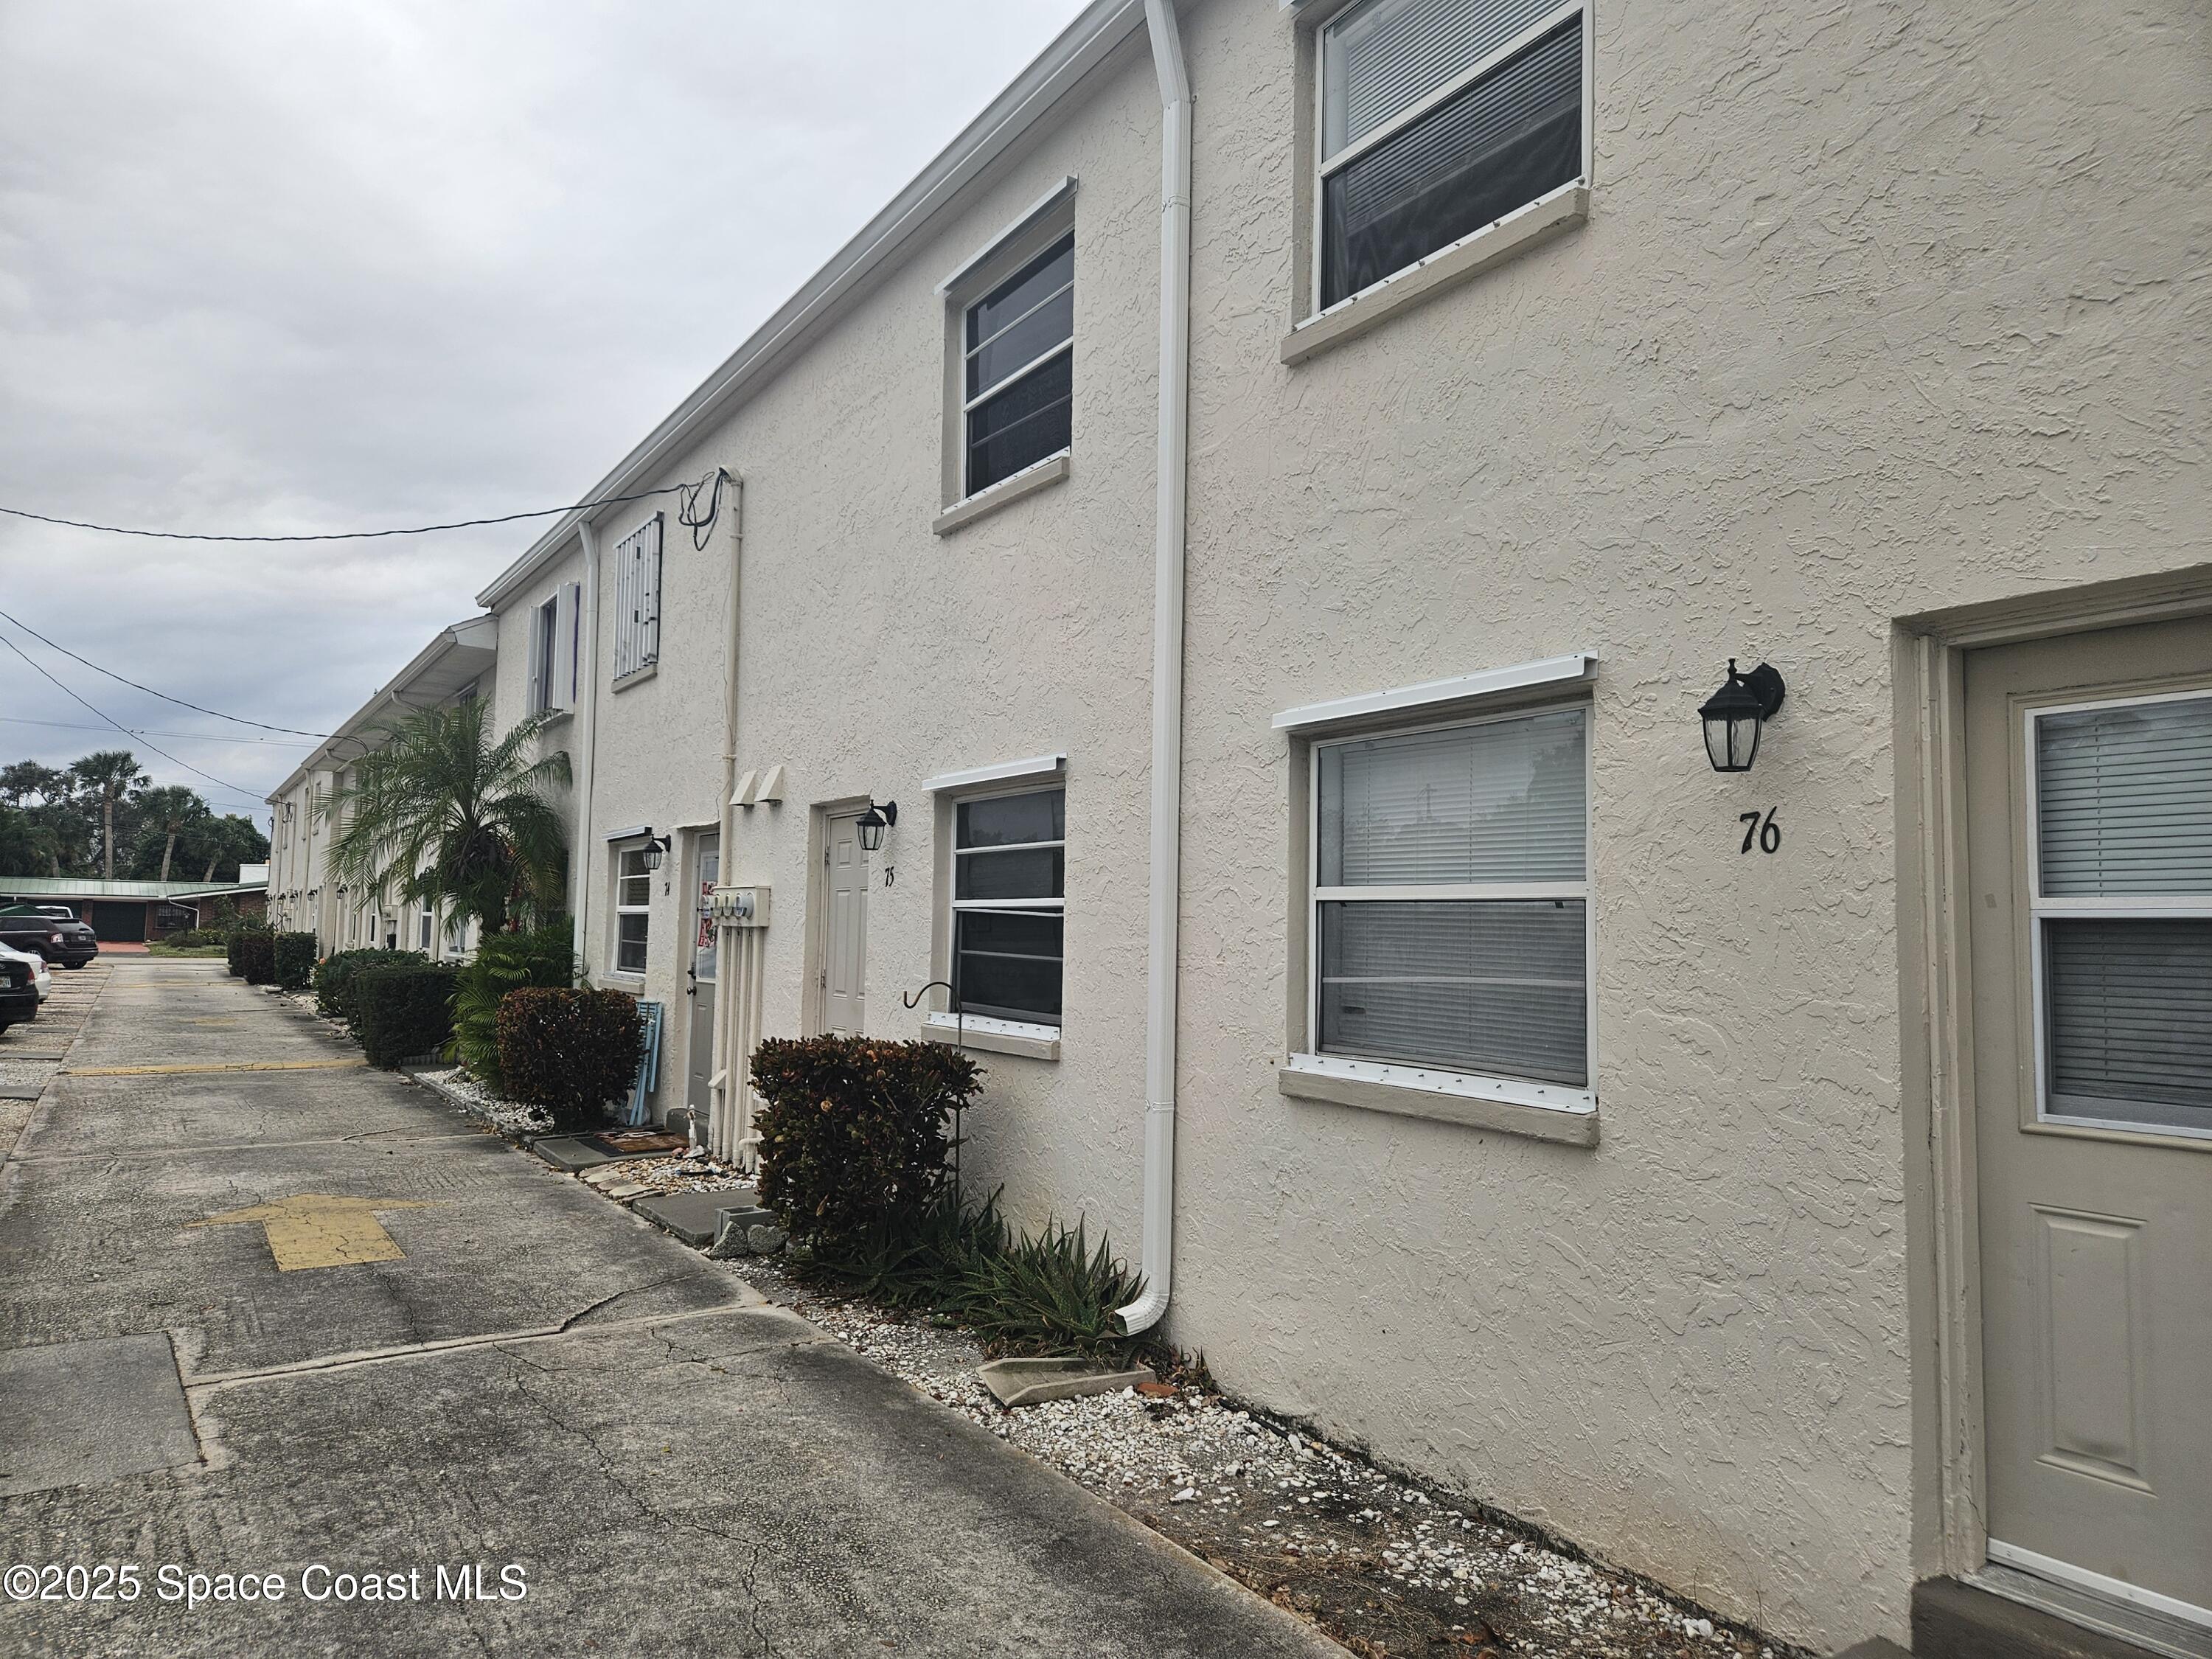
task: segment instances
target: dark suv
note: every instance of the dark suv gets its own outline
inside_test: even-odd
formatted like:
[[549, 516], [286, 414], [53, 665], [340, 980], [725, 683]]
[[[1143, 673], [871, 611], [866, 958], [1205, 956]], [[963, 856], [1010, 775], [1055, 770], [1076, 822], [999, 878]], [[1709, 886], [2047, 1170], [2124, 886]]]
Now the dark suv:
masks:
[[15, 1024], [26, 1023], [35, 1018], [39, 1007], [38, 992], [33, 976], [34, 965], [17, 957], [0, 957], [0, 1031]]
[[25, 903], [0, 907], [0, 940], [21, 950], [38, 952], [49, 961], [73, 969], [81, 969], [100, 954], [94, 928], [77, 919], [66, 907]]

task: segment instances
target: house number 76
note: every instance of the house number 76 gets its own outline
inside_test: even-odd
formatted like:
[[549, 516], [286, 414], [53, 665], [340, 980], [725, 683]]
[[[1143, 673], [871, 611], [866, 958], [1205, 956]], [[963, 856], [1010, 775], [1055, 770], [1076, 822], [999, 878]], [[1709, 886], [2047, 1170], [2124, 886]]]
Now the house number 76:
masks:
[[1756, 810], [1739, 814], [1739, 820], [1747, 826], [1741, 850], [1741, 854], [1747, 854], [1752, 851], [1755, 842], [1762, 854], [1771, 854], [1778, 851], [1782, 840], [1781, 833], [1774, 820], [1774, 809], [1769, 808], [1763, 816]]

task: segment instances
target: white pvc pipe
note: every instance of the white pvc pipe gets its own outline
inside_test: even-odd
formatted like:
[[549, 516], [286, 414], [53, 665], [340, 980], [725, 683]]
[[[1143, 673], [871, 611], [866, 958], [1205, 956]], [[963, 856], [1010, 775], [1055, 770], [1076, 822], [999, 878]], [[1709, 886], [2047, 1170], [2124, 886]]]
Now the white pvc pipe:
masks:
[[1172, 0], [1146, 0], [1146, 14], [1163, 108], [1160, 343], [1156, 504], [1156, 555], [1146, 1080], [1146, 1098], [1141, 1250], [1144, 1292], [1117, 1313], [1131, 1334], [1150, 1328], [1164, 1315], [1170, 1296], [1174, 1210], [1179, 886], [1180, 779], [1182, 715], [1192, 143], [1192, 102]]
[[572, 935], [574, 955], [587, 961], [586, 934], [592, 879], [592, 856], [594, 850], [592, 835], [595, 726], [596, 722], [599, 550], [596, 529], [587, 520], [578, 526], [583, 557], [579, 654], [589, 653], [579, 667], [582, 706], [574, 712], [578, 753], [572, 766], [572, 779], [578, 803], [578, 830], [571, 858]]

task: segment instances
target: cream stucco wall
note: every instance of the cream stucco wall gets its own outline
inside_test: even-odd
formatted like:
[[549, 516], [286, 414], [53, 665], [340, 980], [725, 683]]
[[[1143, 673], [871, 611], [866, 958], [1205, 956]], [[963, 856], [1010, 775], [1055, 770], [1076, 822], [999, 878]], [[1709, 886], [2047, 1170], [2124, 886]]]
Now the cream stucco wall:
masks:
[[[1900, 1088], [1890, 634], [1899, 615], [2205, 561], [2207, 24], [2179, 0], [2107, 16], [2047, 0], [1949, 9], [1596, 10], [1595, 180], [1589, 224], [1293, 369], [1277, 353], [1295, 308], [1299, 24], [1270, 4], [1211, 0], [1184, 10], [1197, 110], [1176, 1295], [1168, 1331], [1235, 1391], [1321, 1425], [1801, 1642], [1904, 1635], [1911, 1582], [1933, 1562], [1924, 1505], [1936, 1452], [1907, 1289], [1924, 1267]], [[745, 480], [738, 766], [787, 768], [783, 803], [740, 813], [724, 879], [771, 886], [764, 1029], [803, 1029], [817, 807], [875, 796], [902, 808], [868, 895], [866, 1024], [889, 1036], [918, 1030], [898, 1000], [939, 970], [937, 825], [918, 785], [933, 774], [1060, 750], [1069, 755], [1066, 1026], [1057, 1063], [993, 1055], [967, 1164], [1024, 1220], [1083, 1214], [1134, 1255], [1140, 1165], [1159, 114], [1140, 40], [950, 209], [870, 292], [649, 484], [728, 466]], [[1291, 756], [1273, 710], [1577, 650], [1595, 650], [1593, 875], [1601, 1142], [1587, 1149], [1285, 1098], [1274, 1082], [1288, 1038]], [[940, 500], [945, 275], [1064, 173], [1079, 177], [1075, 438], [1069, 479], [940, 539], [927, 530]], [[659, 674], [599, 696], [587, 962], [604, 982], [610, 946], [606, 829], [711, 823], [718, 809], [726, 544], [696, 553], [671, 514]], [[1791, 687], [1753, 774], [1723, 779], [1705, 766], [1692, 712], [1731, 655], [1772, 659]], [[643, 993], [682, 1006], [684, 863], [666, 866]], [[528, 606], [574, 574], [574, 550], [502, 605], [499, 707], [524, 706]], [[1744, 857], [1737, 813], [1774, 808], [1782, 851]], [[682, 1026], [665, 1048], [660, 1109], [682, 1100]], [[627, 507], [599, 526], [607, 550], [642, 516]]]

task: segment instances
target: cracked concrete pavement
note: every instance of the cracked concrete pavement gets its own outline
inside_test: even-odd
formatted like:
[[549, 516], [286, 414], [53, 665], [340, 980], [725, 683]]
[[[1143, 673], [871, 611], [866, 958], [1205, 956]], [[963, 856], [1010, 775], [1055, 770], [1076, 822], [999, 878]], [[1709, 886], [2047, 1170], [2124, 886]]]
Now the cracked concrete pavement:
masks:
[[[120, 963], [0, 1175], [0, 1567], [64, 1570], [26, 1601], [12, 1571], [0, 1607], [0, 1653], [74, 1654], [552, 1652], [826, 1654], [1310, 1655], [1342, 1650], [1068, 1481], [887, 1375], [710, 1262], [392, 1076], [349, 1069], [237, 1071], [240, 1064], [344, 1058], [329, 1035], [208, 963]], [[261, 1225], [192, 1224], [310, 1194], [405, 1205], [374, 1212], [398, 1255], [280, 1272]], [[278, 1575], [281, 1601], [165, 1600], [191, 1573]], [[137, 1565], [137, 1598], [93, 1600], [100, 1568]], [[380, 1575], [392, 1598], [341, 1600], [342, 1574]], [[477, 1595], [457, 1596], [458, 1568], [482, 1565]], [[115, 1074], [151, 1064], [211, 1069]]]

